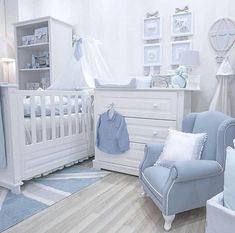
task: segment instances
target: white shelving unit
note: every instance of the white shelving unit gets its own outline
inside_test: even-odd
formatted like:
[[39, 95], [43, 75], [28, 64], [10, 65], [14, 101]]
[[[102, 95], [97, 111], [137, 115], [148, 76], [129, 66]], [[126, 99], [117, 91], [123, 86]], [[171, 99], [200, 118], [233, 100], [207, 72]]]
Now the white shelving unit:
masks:
[[[15, 25], [16, 51], [17, 51], [17, 80], [20, 89], [27, 89], [27, 83], [41, 83], [42, 78], [47, 78], [50, 83], [54, 82], [59, 76], [67, 64], [72, 54], [72, 26], [66, 23], [51, 17], [45, 17], [36, 19], [17, 23]], [[47, 29], [47, 39], [39, 43], [40, 42], [29, 44], [22, 44], [22, 36], [34, 35], [35, 29], [44, 28], [45, 26]], [[33, 67], [29, 68], [26, 64], [32, 64], [32, 54], [37, 56], [42, 54], [46, 52], [49, 53], [49, 63], [48, 67], [44, 67], [38, 68]]]

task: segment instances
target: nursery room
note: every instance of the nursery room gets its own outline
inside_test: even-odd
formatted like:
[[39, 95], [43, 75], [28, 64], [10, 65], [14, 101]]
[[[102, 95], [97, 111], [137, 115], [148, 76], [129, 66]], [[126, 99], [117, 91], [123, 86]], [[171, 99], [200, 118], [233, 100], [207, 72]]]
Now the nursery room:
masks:
[[0, 0], [0, 232], [5, 233], [159, 233], [167, 232], [178, 233], [235, 233], [235, 103], [235, 1], [231, 0], [118, 0]]

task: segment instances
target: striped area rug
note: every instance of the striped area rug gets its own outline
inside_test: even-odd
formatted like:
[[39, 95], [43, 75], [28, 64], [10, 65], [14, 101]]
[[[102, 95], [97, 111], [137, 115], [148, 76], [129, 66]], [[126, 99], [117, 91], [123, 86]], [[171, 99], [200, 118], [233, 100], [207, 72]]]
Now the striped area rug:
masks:
[[78, 192], [82, 189], [94, 183], [103, 177], [110, 173], [106, 171], [100, 171], [92, 168], [76, 165], [73, 166], [41, 178], [34, 179], [25, 183], [22, 187], [22, 193], [18, 195], [12, 193], [6, 189], [0, 187], [0, 232], [1, 232], [44, 209], [67, 197], [76, 192]]

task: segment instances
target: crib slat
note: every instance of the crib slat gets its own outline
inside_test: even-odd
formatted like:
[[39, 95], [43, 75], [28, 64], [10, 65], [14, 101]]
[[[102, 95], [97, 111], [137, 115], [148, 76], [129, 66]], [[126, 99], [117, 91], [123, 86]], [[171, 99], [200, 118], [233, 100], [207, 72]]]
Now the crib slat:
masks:
[[63, 138], [64, 136], [64, 104], [63, 97], [61, 94], [59, 97], [59, 101], [60, 117], [60, 138]]
[[85, 134], [85, 111], [86, 109], [84, 96], [81, 96], [82, 100], [82, 106], [81, 121], [81, 130], [82, 134]]
[[83, 95], [84, 108], [83, 117], [84, 124], [84, 128], [82, 129], [84, 129], [84, 133], [87, 133], [87, 122], [88, 124], [87, 119], [87, 101]]
[[31, 109], [31, 132], [32, 140], [32, 144], [35, 144], [36, 142], [36, 124], [35, 109], [35, 97], [34, 95], [30, 95]]
[[79, 121], [78, 123], [79, 117], [79, 105], [78, 98], [80, 98], [76, 95], [74, 98], [76, 99], [74, 99], [75, 109], [75, 133], [76, 135], [79, 134]]
[[46, 112], [45, 107], [45, 95], [42, 95], [41, 98], [41, 113], [42, 129], [42, 142], [46, 141], [47, 139], [46, 123], [46, 114], [45, 110]]
[[25, 146], [25, 145], [29, 144], [27, 142], [26, 134], [25, 121], [25, 116], [24, 101], [26, 97], [23, 95], [18, 95], [18, 106], [20, 106], [19, 109], [19, 121], [20, 133], [21, 133], [19, 138], [20, 142], [20, 144]]
[[71, 136], [72, 134], [72, 125], [71, 112], [72, 108], [71, 110], [71, 96], [66, 97], [68, 98], [68, 109], [67, 107], [68, 111], [68, 136]]
[[50, 96], [51, 110], [51, 125], [52, 139], [53, 141], [56, 137], [56, 133], [55, 120], [56, 122], [55, 115], [55, 96], [53, 95]]
[[89, 97], [85, 98], [87, 99], [86, 104], [87, 102], [87, 112], [86, 116], [87, 120], [87, 138], [89, 146], [90, 147], [92, 142], [91, 137], [91, 98]]

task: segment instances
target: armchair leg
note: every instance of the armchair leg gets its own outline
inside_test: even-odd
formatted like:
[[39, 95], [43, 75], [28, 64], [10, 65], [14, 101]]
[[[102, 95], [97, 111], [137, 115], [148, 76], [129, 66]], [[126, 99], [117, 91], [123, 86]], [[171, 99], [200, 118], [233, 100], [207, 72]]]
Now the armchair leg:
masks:
[[171, 229], [172, 223], [175, 218], [175, 215], [173, 215], [167, 216], [163, 215], [164, 220], [165, 220], [164, 228], [167, 232], [168, 231]]
[[143, 187], [142, 192], [141, 194], [140, 194], [142, 198], [143, 198], [147, 197], [147, 193], [145, 191]]
[[145, 198], [146, 196], [147, 198], [147, 194], [144, 190], [141, 194], [141, 197]]

